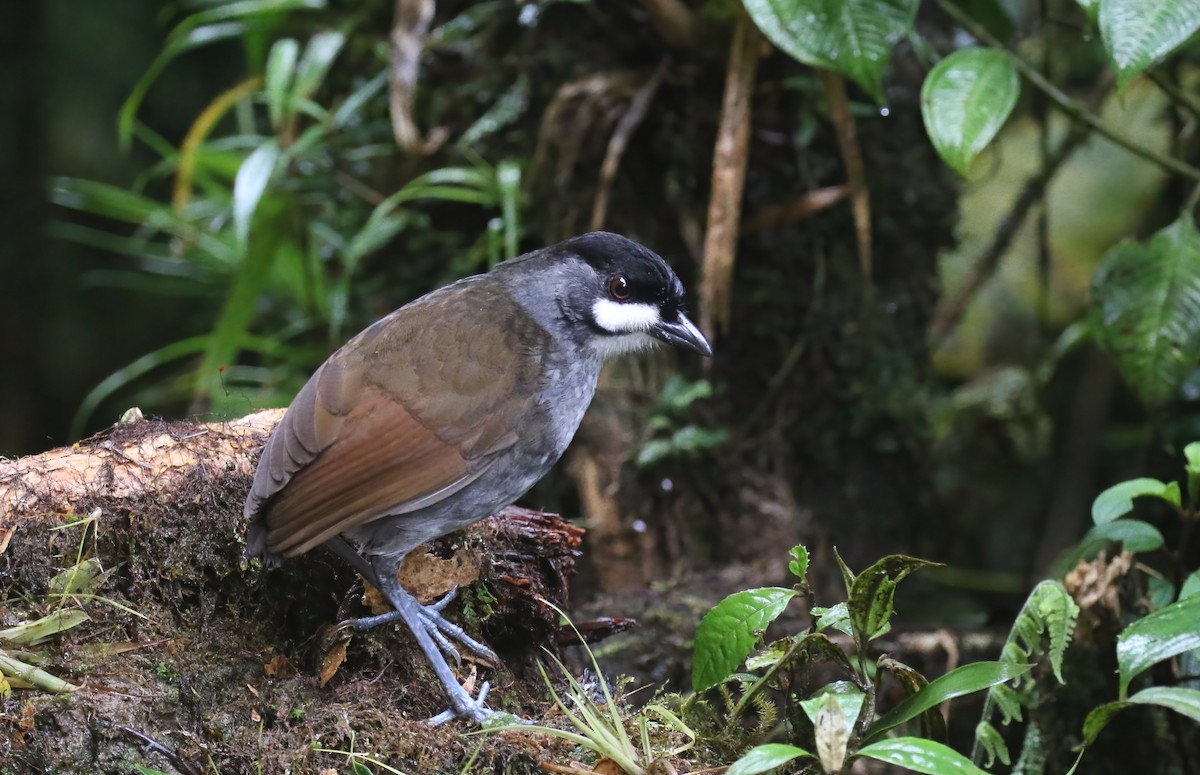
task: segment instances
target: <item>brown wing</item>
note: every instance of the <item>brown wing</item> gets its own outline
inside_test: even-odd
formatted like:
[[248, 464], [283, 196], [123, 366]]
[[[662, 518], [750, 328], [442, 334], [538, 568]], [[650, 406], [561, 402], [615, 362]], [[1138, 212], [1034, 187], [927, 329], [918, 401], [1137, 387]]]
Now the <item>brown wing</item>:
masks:
[[[538, 338], [545, 334], [484, 278], [472, 278], [414, 302], [369, 328], [329, 358], [297, 396], [264, 450], [245, 509], [247, 517], [266, 516], [248, 540], [248, 551], [290, 556], [302, 553], [347, 529], [386, 515], [410, 512], [450, 496], [482, 474], [498, 453], [515, 443], [521, 422], [536, 393]], [[515, 326], [502, 324], [516, 314]], [[458, 321], [454, 326], [444, 324], [448, 316]]]

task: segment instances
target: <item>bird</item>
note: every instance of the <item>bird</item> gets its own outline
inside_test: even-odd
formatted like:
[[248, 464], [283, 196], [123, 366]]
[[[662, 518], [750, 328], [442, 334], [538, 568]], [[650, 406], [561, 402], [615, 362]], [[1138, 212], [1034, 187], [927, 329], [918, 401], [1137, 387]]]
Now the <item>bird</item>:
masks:
[[685, 290], [663, 257], [632, 239], [610, 232], [589, 232], [497, 264], [490, 271], [461, 279], [406, 304], [363, 330], [330, 356], [299, 391], [264, 446], [244, 507], [246, 554], [270, 567], [322, 545], [345, 560], [386, 596], [394, 611], [348, 622], [359, 630], [399, 620], [410, 630], [448, 695], [450, 708], [427, 721], [435, 725], [457, 719], [481, 724], [496, 714], [485, 703], [489, 687], [485, 682], [475, 698], [460, 684], [445, 657], [460, 661], [455, 643], [498, 665], [497, 655], [440, 614], [455, 593], [424, 606], [402, 587], [397, 577], [403, 558], [418, 546], [487, 517], [517, 500], [545, 475], [566, 450], [594, 395], [602, 364], [610, 358], [663, 343], [709, 358], [712, 346], [685, 313]]

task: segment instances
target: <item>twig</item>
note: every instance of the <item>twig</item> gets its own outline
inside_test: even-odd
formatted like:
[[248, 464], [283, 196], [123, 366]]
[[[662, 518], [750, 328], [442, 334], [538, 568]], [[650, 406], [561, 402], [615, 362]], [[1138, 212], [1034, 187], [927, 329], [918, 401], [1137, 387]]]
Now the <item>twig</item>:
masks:
[[1008, 213], [1000, 223], [991, 241], [971, 267], [957, 292], [942, 305], [930, 324], [930, 343], [935, 348], [941, 345], [958, 324], [975, 295], [996, 270], [1000, 261], [1032, 207], [1041, 199], [1048, 184], [1062, 164], [1083, 142], [1088, 134], [1084, 127], [1076, 127], [1045, 162], [1039, 174], [1028, 180]]
[[761, 35], [746, 16], [742, 15], [736, 24], [730, 50], [722, 106], [714, 152], [713, 170], [705, 239], [702, 278], [700, 290], [700, 325], [711, 341], [718, 328], [727, 330], [731, 317], [731, 290], [748, 156], [751, 121], [751, 102], [762, 45]]
[[390, 58], [391, 68], [389, 87], [389, 106], [394, 136], [399, 147], [407, 152], [418, 153], [425, 151], [425, 145], [413, 114], [420, 59], [424, 46], [424, 42], [434, 15], [435, 0], [396, 0], [392, 30], [390, 34], [391, 50]]
[[1153, 69], [1148, 72], [1149, 78], [1170, 98], [1172, 102], [1189, 113], [1196, 119], [1200, 120], [1200, 105], [1192, 99], [1158, 70]]
[[203, 775], [200, 769], [181, 758], [178, 754], [152, 738], [130, 727], [101, 720], [101, 723], [125, 734], [133, 738], [141, 743], [143, 751], [157, 753], [167, 759], [174, 768], [184, 775]]
[[1200, 170], [1180, 160], [1145, 146], [1124, 135], [1105, 126], [1101, 118], [1082, 104], [1070, 97], [1049, 81], [1035, 68], [1007, 48], [982, 26], [948, 0], [937, 0], [940, 7], [968, 31], [976, 39], [1005, 54], [1024, 78], [1048, 96], [1056, 107], [1072, 118], [1088, 126], [1102, 136], [1125, 149], [1174, 173], [1200, 182]]
[[804, 220], [839, 203], [852, 192], [848, 185], [843, 184], [808, 191], [800, 197], [766, 207], [747, 220], [742, 226], [740, 232], [744, 235], [764, 230], [776, 228]]
[[820, 69], [819, 73], [823, 86], [843, 163], [845, 167], [852, 200], [852, 211], [855, 227], [859, 264], [863, 285], [863, 303], [868, 306], [873, 297], [872, 242], [871, 216], [869, 192], [866, 186], [862, 153], [857, 137], [855, 120], [851, 113], [842, 76], [830, 70]]
[[607, 146], [605, 158], [602, 165], [591, 220], [591, 230], [596, 231], [602, 229], [606, 216], [613, 183], [622, 158], [633, 133], [644, 119], [665, 74], [665, 62], [660, 65], [646, 82], [634, 95], [627, 110], [616, 126]]

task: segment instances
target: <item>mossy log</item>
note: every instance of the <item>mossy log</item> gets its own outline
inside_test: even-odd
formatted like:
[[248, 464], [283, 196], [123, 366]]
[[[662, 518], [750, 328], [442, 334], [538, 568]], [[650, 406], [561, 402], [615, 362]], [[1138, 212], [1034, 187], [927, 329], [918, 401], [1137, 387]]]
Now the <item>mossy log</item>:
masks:
[[[0, 711], [0, 772], [128, 773], [140, 766], [166, 771], [227, 773], [347, 771], [346, 755], [316, 749], [365, 753], [410, 773], [458, 772], [471, 755], [499, 772], [535, 772], [539, 751], [509, 737], [465, 737], [455, 725], [431, 730], [420, 721], [444, 708], [443, 692], [408, 633], [398, 626], [354, 635], [336, 627], [337, 621], [369, 612], [374, 601], [354, 574], [333, 556], [318, 550], [271, 571], [244, 559], [242, 504], [259, 450], [282, 413], [275, 409], [228, 422], [200, 424], [140, 420], [123, 423], [76, 445], [0, 464], [0, 627], [9, 627], [66, 609], [79, 624], [30, 646], [0, 642], [0, 651], [79, 688], [59, 694], [33, 688], [19, 676], [8, 678]], [[462, 663], [463, 682], [492, 681], [491, 705], [528, 716], [540, 715], [547, 707], [534, 661], [558, 636], [558, 615], [545, 601], [563, 606], [583, 531], [555, 516], [512, 507], [464, 531], [442, 539], [411, 555], [401, 575], [406, 586], [425, 601], [459, 587], [450, 615], [498, 650], [503, 666]]]

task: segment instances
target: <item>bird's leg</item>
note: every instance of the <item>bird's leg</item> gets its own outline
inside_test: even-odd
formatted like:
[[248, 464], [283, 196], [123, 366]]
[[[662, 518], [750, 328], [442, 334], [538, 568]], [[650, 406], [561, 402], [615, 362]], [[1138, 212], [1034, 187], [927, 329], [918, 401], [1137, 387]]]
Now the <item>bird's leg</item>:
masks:
[[[500, 661], [498, 655], [486, 645], [472, 638], [459, 626], [445, 619], [440, 612], [456, 597], [457, 588], [452, 590], [435, 603], [427, 606], [418, 605], [421, 618], [444, 653], [459, 664], [460, 658], [457, 650], [450, 641], [454, 641], [479, 658], [496, 664]], [[342, 624], [360, 630], [364, 630], [404, 619], [403, 615], [398, 609], [378, 615], [349, 620]]]
[[481, 723], [495, 713], [483, 704], [490, 686], [486, 681], [481, 687], [478, 698], [474, 698], [463, 688], [450, 668], [431, 633], [437, 631], [437, 626], [426, 620], [424, 607], [402, 588], [395, 575], [394, 570], [376, 567], [378, 577], [381, 583], [381, 590], [393, 605], [398, 616], [410, 629], [449, 697], [451, 709], [430, 719], [429, 724], [438, 725], [457, 717]]

